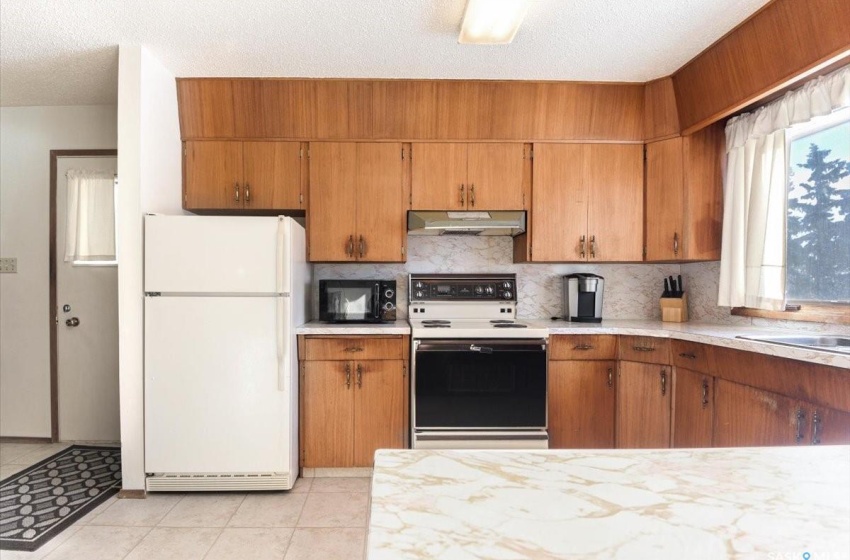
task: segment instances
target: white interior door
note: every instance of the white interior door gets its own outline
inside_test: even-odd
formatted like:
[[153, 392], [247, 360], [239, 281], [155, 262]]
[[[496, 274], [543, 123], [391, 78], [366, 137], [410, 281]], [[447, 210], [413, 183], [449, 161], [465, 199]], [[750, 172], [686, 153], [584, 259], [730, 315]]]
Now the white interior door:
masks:
[[[118, 334], [117, 266], [77, 266], [64, 261], [67, 213], [67, 189], [66, 172], [70, 169], [105, 171], [115, 173], [117, 159], [113, 157], [62, 157], [57, 160], [56, 224], [56, 286], [58, 313], [57, 337], [59, 438], [63, 441], [119, 441]], [[76, 326], [69, 326], [66, 322], [76, 317], [80, 323]]]

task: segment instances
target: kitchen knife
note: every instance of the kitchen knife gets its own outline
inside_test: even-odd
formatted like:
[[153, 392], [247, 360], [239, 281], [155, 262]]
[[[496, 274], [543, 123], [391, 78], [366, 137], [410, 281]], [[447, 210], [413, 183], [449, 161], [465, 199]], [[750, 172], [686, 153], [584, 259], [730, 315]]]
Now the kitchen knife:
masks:
[[681, 275], [678, 275], [677, 280], [677, 289], [678, 293], [677, 297], [682, 298], [684, 293], [684, 289], [683, 280]]
[[671, 288], [670, 283], [668, 278], [664, 278], [664, 291], [662, 295], [662, 297], [670, 297], [671, 292]]

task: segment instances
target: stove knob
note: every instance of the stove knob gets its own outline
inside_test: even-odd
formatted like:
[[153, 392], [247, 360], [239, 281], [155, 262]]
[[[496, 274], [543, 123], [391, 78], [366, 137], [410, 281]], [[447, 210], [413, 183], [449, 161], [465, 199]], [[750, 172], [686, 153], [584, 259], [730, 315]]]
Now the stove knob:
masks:
[[506, 299], [510, 299], [512, 296], [512, 292], [510, 291], [504, 291], [503, 293], [503, 297]]
[[418, 289], [424, 288], [424, 286], [423, 282], [419, 281], [414, 284], [415, 289], [416, 288], [420, 288]]
[[487, 287], [486, 285], [485, 292], [489, 295], [493, 295], [495, 290], [494, 290], [493, 286], [489, 285]]
[[417, 299], [420, 299], [424, 297], [424, 292], [422, 291], [416, 291], [415, 294], [414, 294]]
[[475, 286], [474, 291], [476, 295], [480, 295], [484, 293], [484, 288], [481, 286]]
[[502, 287], [507, 290], [509, 290], [511, 287], [511, 283], [507, 281], [505, 281], [504, 283], [503, 281]]

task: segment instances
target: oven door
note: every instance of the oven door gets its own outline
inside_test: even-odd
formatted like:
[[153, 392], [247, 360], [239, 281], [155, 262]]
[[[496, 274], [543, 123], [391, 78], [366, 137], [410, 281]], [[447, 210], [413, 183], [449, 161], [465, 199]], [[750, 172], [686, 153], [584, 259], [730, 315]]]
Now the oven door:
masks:
[[414, 343], [413, 383], [414, 387], [413, 418], [414, 430], [510, 430], [547, 429], [547, 345], [544, 339], [457, 340], [419, 340]]
[[375, 281], [341, 280], [321, 280], [319, 288], [320, 310], [320, 320], [327, 322], [381, 322], [380, 287], [380, 282]]

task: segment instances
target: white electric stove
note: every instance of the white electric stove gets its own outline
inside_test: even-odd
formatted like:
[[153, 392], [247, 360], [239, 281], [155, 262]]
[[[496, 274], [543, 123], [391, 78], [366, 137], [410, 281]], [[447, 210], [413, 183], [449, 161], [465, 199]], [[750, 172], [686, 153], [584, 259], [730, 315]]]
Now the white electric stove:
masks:
[[409, 280], [409, 319], [412, 329], [412, 447], [417, 448], [493, 448], [538, 449], [548, 447], [546, 397], [548, 328], [516, 320], [517, 291], [516, 276], [512, 274], [459, 275], [411, 274]]

